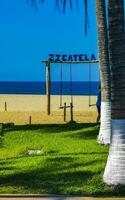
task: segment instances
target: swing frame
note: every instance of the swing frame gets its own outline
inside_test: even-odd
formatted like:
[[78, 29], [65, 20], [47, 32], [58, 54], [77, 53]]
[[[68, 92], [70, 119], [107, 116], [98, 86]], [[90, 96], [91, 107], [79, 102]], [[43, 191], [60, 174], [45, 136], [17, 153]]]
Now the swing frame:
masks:
[[[56, 61], [47, 60], [43, 61], [40, 61], [46, 65], [46, 91], [47, 103], [47, 107], [46, 112], [47, 110], [47, 115], [50, 115], [51, 113], [51, 92], [50, 94], [51, 88], [51, 73], [50, 75], [51, 64], [98, 64], [99, 62], [98, 60], [82, 61]], [[91, 65], [89, 65], [89, 81], [90, 83], [91, 75]], [[90, 96], [91, 88], [89, 83], [89, 106], [91, 106], [90, 103]]]

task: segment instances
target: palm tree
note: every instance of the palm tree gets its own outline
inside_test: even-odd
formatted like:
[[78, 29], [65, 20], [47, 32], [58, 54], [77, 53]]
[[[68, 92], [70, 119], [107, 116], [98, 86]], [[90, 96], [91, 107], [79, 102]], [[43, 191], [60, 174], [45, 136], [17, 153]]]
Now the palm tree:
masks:
[[107, 28], [106, 15], [106, 11], [105, 0], [96, 0], [96, 16], [97, 20], [98, 36], [99, 57], [100, 64], [101, 80], [101, 99], [102, 97], [101, 104], [101, 124], [98, 139], [98, 143], [104, 144], [108, 144], [110, 143], [111, 129], [111, 111], [110, 84], [110, 66], [109, 61], [108, 42]]
[[124, 26], [124, 0], [109, 0], [108, 10], [109, 14], [109, 51], [110, 55], [111, 77], [111, 98], [112, 106], [111, 110], [112, 124], [112, 129], [111, 144], [110, 146], [108, 159], [103, 178], [105, 183], [109, 185], [125, 185], [125, 47]]

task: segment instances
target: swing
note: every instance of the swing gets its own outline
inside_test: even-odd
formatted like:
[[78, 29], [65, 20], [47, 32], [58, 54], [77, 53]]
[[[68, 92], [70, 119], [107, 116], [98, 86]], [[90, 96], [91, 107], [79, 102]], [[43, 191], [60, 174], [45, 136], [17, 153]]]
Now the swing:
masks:
[[[60, 71], [60, 104], [59, 108], [61, 109], [65, 108], [64, 107], [62, 103], [63, 102], [62, 99], [63, 93], [62, 95], [63, 91], [62, 83], [63, 75], [63, 67], [61, 62]], [[71, 106], [72, 105], [73, 105], [73, 95], [72, 86], [73, 88], [72, 83], [72, 66], [70, 62], [70, 98], [71, 104], [70, 102], [71, 105], [67, 106], [66, 107], [66, 108], [70, 108]], [[67, 102], [63, 103], [66, 104], [66, 103]]]
[[89, 63], [89, 108], [91, 105], [91, 63]]

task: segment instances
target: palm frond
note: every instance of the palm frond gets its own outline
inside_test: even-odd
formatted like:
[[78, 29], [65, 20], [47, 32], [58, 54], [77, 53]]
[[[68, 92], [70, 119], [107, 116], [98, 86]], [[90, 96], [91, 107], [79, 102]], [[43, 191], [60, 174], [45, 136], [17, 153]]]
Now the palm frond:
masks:
[[[79, 0], [55, 0], [55, 4], [57, 9], [58, 9], [59, 12], [63, 12], [64, 14], [66, 12], [67, 4], [69, 4], [71, 10], [73, 9], [74, 1], [78, 9], [79, 5]], [[85, 13], [84, 26], [85, 35], [87, 35], [88, 25], [88, 0], [83, 0], [84, 2], [84, 9]], [[38, 4], [39, 3], [43, 3], [46, 1], [44, 0], [28, 0], [30, 1], [32, 6], [34, 6], [37, 10]]]
[[[66, 11], [67, 4], [69, 4], [71, 11], [73, 9], [74, 1], [78, 9], [79, 5], [79, 0], [56, 0], [56, 5], [58, 9], [58, 10], [62, 10], [64, 14]], [[89, 22], [88, 17], [88, 0], [84, 0], [84, 10], [85, 14], [84, 25], [84, 30], [86, 36], [87, 34]]]
[[39, 0], [40, 3], [44, 3], [44, 0]]
[[84, 0], [85, 14], [85, 25], [84, 23], [85, 31], [85, 35], [87, 35], [88, 25], [88, 1], [86, 0]]
[[60, 13], [60, 1], [59, 0], [55, 0], [55, 3], [56, 7]]
[[71, 11], [73, 7], [72, 0], [69, 0]]
[[63, 12], [64, 14], [66, 10], [66, 6], [67, 0], [63, 0]]
[[35, 8], [36, 10], [38, 7], [39, 2], [40, 3], [44, 3], [44, 0], [28, 0], [26, 1], [30, 2], [31, 6]]
[[36, 9], [37, 8], [37, 4], [36, 0], [31, 0], [31, 5], [33, 8], [33, 5]]

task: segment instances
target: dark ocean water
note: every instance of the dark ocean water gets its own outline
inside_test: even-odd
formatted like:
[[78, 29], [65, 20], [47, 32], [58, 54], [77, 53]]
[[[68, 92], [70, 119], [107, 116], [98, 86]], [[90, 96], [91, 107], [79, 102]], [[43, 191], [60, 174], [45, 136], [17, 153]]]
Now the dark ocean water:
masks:
[[[70, 95], [71, 93], [74, 95], [97, 95], [98, 91], [98, 86], [99, 82], [62, 82], [63, 83], [57, 82], [51, 82], [51, 94], [54, 95], [59, 95], [61, 94], [66, 95]], [[44, 82], [0, 82], [0, 94], [33, 94], [35, 95], [44, 94], [42, 95], [46, 94], [46, 83]]]

